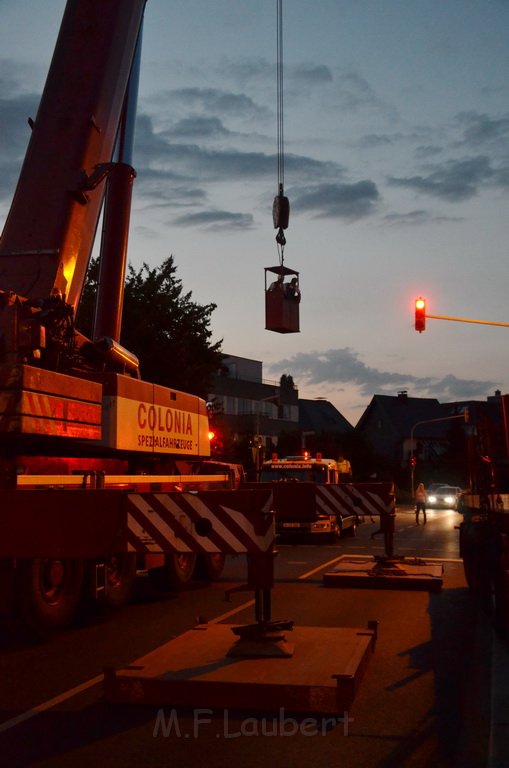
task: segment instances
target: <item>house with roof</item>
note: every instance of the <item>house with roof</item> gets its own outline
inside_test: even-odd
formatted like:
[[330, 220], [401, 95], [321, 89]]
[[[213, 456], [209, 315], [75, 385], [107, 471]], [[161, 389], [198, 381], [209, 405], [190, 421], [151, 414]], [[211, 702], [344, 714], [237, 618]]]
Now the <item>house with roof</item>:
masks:
[[424, 398], [410, 397], [406, 391], [401, 391], [397, 396], [374, 395], [355, 428], [371, 446], [376, 455], [401, 466], [406, 466], [411, 455], [425, 461], [434, 461], [447, 449], [449, 425], [448, 421], [441, 420], [448, 414], [436, 398]]
[[332, 403], [325, 399], [305, 399], [299, 398], [299, 429], [303, 435], [319, 435], [329, 433], [341, 436], [349, 435], [354, 432], [354, 428]]
[[509, 414], [504, 415], [504, 400], [499, 390], [485, 401], [471, 400], [441, 403], [436, 398], [413, 398], [404, 391], [395, 396], [375, 395], [356, 426], [356, 431], [369, 443], [377, 457], [392, 467], [393, 476], [403, 482], [404, 473], [412, 466], [411, 459], [415, 458], [418, 473], [423, 480], [436, 480], [445, 473], [448, 483], [455, 479], [458, 484], [470, 481], [469, 455], [471, 460], [478, 454], [491, 463], [493, 457], [503, 456], [502, 460], [507, 466], [507, 457]]

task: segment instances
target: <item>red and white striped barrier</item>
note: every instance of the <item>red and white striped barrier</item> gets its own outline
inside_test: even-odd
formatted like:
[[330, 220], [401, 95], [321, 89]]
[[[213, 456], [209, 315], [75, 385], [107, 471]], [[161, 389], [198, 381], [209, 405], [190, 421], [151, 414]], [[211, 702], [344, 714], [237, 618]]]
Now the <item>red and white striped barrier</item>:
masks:
[[272, 497], [268, 497], [262, 509], [253, 510], [250, 497], [245, 497], [242, 491], [222, 493], [218, 490], [197, 494], [191, 493], [165, 494], [151, 493], [129, 494], [127, 498], [127, 546], [129, 551], [147, 554], [170, 552], [222, 553], [229, 554], [270, 552], [275, 540], [274, 516], [271, 511]]
[[343, 484], [331, 486], [323, 486], [324, 489], [330, 488], [336, 499], [336, 505], [339, 502], [349, 513], [359, 515], [378, 516], [386, 514], [390, 515], [395, 513], [395, 497], [393, 491], [393, 487], [391, 483], [367, 484]]

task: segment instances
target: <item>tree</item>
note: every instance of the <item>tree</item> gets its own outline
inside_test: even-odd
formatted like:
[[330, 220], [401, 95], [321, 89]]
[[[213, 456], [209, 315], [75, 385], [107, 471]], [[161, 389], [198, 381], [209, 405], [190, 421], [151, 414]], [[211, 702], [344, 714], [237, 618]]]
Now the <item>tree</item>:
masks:
[[[177, 279], [173, 256], [169, 256], [158, 268], [150, 269], [146, 263], [137, 271], [129, 264], [126, 277], [123, 310], [123, 319], [120, 343], [139, 358], [142, 378], [151, 382], [206, 397], [209, 391], [212, 377], [220, 366], [222, 360], [221, 341], [211, 345], [210, 319], [216, 304], [199, 305], [192, 300], [192, 292], [184, 293], [181, 280]], [[77, 319], [77, 327], [90, 337], [99, 275], [99, 262], [96, 258], [90, 265]]]

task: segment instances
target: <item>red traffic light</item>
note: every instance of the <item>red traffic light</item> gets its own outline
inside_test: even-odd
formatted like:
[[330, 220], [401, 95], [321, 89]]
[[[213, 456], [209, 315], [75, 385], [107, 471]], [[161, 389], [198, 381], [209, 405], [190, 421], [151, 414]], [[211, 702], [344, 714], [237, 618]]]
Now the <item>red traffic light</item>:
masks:
[[420, 333], [425, 330], [426, 306], [426, 300], [421, 297], [415, 300], [415, 330]]

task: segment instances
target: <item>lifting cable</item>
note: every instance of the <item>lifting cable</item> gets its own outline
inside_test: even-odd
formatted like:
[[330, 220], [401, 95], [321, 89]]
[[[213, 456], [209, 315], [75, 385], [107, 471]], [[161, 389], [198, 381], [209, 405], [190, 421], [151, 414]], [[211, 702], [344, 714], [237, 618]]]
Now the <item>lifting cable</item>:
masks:
[[283, 72], [283, 29], [282, 6], [282, 0], [277, 0], [277, 105], [277, 171], [278, 191], [280, 195], [284, 195], [284, 92], [283, 87], [284, 83]]
[[283, 17], [282, 0], [276, 0], [277, 4], [277, 70], [276, 74], [277, 82], [277, 169], [278, 194], [273, 201], [273, 218], [274, 226], [278, 231], [276, 238], [280, 260], [280, 266], [283, 267], [284, 257], [284, 248], [286, 241], [284, 230], [288, 227], [289, 219], [289, 203], [288, 198], [284, 196], [284, 120], [283, 99]]

